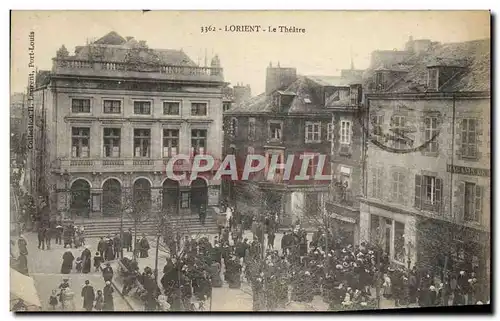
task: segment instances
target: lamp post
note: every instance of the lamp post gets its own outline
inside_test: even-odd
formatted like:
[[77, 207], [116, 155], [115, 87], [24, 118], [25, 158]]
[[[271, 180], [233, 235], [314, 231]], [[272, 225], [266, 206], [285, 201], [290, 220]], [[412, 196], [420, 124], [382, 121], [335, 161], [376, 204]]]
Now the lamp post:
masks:
[[65, 170], [63, 174], [63, 178], [65, 182], [65, 212], [63, 215], [63, 221], [66, 217], [64, 216], [69, 216], [69, 192], [70, 194], [69, 187], [69, 182], [70, 176], [67, 170]]
[[[127, 206], [124, 211], [121, 211], [120, 220], [120, 238], [122, 245], [120, 250], [121, 254], [121, 258], [123, 258], [123, 214], [125, 210], [126, 214], [130, 216], [132, 209], [128, 206]], [[134, 246], [135, 248], [135, 245]]]

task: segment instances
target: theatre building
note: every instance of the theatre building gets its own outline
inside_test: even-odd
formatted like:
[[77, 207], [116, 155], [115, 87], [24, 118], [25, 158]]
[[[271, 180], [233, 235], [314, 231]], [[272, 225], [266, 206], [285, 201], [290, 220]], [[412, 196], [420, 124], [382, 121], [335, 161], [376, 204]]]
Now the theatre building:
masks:
[[389, 256], [393, 264], [411, 267], [415, 265], [433, 270], [440, 275], [444, 270], [476, 272], [481, 283], [488, 284], [490, 271], [490, 200], [491, 186], [490, 163], [490, 122], [491, 112], [489, 67], [490, 63], [490, 40], [486, 39], [461, 43], [435, 44], [418, 52], [408, 52], [407, 58], [396, 66], [386, 65], [381, 68], [372, 68], [370, 80], [375, 82], [370, 88], [378, 88], [366, 96], [366, 105], [369, 111], [368, 141], [364, 159], [364, 196], [361, 200], [360, 216], [360, 239], [381, 246]]
[[[168, 160], [177, 155], [209, 154], [220, 161], [222, 140], [222, 99], [223, 75], [218, 56], [213, 57], [210, 67], [196, 65], [182, 50], [150, 49], [144, 41], [138, 41], [131, 37], [123, 38], [114, 31], [92, 43], [77, 47], [72, 55], [63, 45], [53, 60], [52, 70], [41, 79], [37, 79], [37, 88], [35, 92], [35, 108], [42, 110], [38, 121], [46, 125], [41, 127], [44, 149], [43, 160], [32, 164], [48, 195], [53, 213], [62, 213], [67, 216], [81, 216], [86, 217], [115, 216], [124, 211], [139, 209], [146, 211], [162, 210], [172, 215], [192, 213], [202, 205], [216, 205], [218, 201], [220, 182], [214, 180], [212, 171], [202, 173], [194, 180], [168, 180], [165, 171]], [[174, 171], [189, 175], [190, 167], [178, 162]]]

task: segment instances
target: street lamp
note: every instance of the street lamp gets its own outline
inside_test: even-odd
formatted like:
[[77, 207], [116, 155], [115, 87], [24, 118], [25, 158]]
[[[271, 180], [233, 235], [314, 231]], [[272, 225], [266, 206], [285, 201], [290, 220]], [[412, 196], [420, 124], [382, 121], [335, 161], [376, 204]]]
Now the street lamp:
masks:
[[[121, 211], [120, 220], [120, 240], [122, 244], [121, 243], [120, 252], [121, 258], [123, 258], [123, 212], [125, 211], [126, 214], [130, 216], [132, 209], [129, 207], [131, 206], [127, 206], [124, 211]], [[135, 246], [134, 244], [134, 246], [133, 249]]]
[[69, 183], [70, 175], [67, 170], [64, 170], [63, 174], [63, 178], [65, 182], [65, 209], [63, 215], [63, 221], [67, 218], [69, 210]]

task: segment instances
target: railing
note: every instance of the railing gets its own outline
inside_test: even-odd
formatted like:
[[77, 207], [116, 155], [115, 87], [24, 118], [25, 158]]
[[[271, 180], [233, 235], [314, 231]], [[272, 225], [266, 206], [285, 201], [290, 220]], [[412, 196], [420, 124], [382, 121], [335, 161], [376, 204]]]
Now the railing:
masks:
[[[168, 163], [171, 159], [168, 158], [154, 159], [122, 158], [112, 159], [104, 158], [99, 158], [95, 159], [59, 159], [53, 162], [52, 169], [56, 171], [81, 172], [110, 172], [118, 170], [134, 172], [132, 171], [143, 170], [161, 172], [165, 172]], [[173, 171], [191, 171], [191, 164], [183, 159], [178, 159], [173, 165]], [[214, 161], [213, 170], [216, 171], [221, 164], [220, 160], [215, 159]]]
[[218, 77], [222, 76], [222, 68], [192, 66], [172, 65], [168, 65], [145, 63], [112, 62], [100, 61], [90, 62], [92, 61], [84, 60], [67, 59], [53, 58], [53, 65], [56, 73], [58, 69], [70, 69], [83, 70], [87, 69], [97, 71], [115, 71], [120, 72], [127, 71], [138, 72], [157, 73], [169, 75], [202, 76], [214, 76]]

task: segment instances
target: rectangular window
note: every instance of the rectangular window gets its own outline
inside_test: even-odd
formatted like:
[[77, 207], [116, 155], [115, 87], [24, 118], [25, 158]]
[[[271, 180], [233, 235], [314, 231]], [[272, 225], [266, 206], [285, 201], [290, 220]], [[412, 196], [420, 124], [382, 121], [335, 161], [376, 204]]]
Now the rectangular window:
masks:
[[231, 102], [223, 102], [223, 112], [225, 112], [231, 108]]
[[[372, 134], [378, 136], [380, 136], [383, 134], [383, 130], [384, 116], [382, 115], [372, 115], [372, 119], [371, 117], [372, 123]], [[379, 137], [377, 137], [378, 140]]]
[[427, 85], [429, 90], [438, 90], [438, 70], [434, 68], [430, 69], [428, 69], [428, 83]]
[[476, 138], [477, 132], [477, 119], [463, 119], [462, 122], [461, 136], [462, 146], [462, 157], [469, 158], [477, 158], [477, 142]]
[[470, 222], [479, 222], [480, 220], [482, 209], [482, 192], [481, 187], [473, 183], [465, 182], [464, 201], [464, 220]]
[[248, 139], [251, 140], [255, 140], [256, 138], [256, 119], [252, 117], [250, 119], [249, 117], [248, 130]]
[[165, 129], [163, 131], [163, 157], [166, 158], [172, 157], [176, 156], [178, 152], [179, 140], [179, 130]]
[[191, 103], [191, 115], [194, 116], [206, 116], [207, 114], [207, 103]]
[[103, 101], [104, 113], [107, 114], [120, 114], [121, 112], [121, 101], [119, 100], [105, 100]]
[[305, 133], [305, 142], [313, 142], [313, 143], [322, 141], [321, 140], [321, 123], [319, 122], [306, 122]]
[[191, 155], [194, 156], [200, 154], [205, 154], [206, 152], [207, 134], [207, 130], [193, 129], [191, 132]]
[[163, 114], [166, 115], [179, 115], [180, 113], [180, 103], [178, 102], [163, 102]]
[[90, 113], [90, 99], [72, 99], [72, 113]]
[[72, 127], [72, 158], [86, 158], [90, 157], [89, 153], [90, 139], [90, 128]]
[[149, 101], [134, 101], [134, 114], [143, 115], [150, 115], [151, 113], [151, 102]]
[[276, 122], [273, 122], [269, 123], [269, 130], [270, 140], [276, 140], [281, 141], [282, 135], [282, 127], [281, 123]]
[[137, 157], [150, 157], [151, 136], [151, 130], [149, 129], [134, 129], [134, 156]]
[[186, 209], [190, 207], [190, 192], [181, 192], [181, 202], [180, 207], [184, 209]]
[[307, 174], [305, 174], [311, 176], [309, 177], [314, 177], [315, 174], [316, 176], [317, 166], [318, 168], [319, 156], [316, 154], [311, 154], [305, 153], [305, 155], [310, 155], [307, 157], [314, 156], [311, 158], [304, 158], [304, 161], [308, 160], [308, 163]]
[[117, 128], [104, 128], [103, 138], [104, 152], [104, 157], [120, 157], [120, 145], [121, 129]]
[[332, 141], [333, 139], [334, 132], [334, 128], [333, 123], [328, 123], [327, 128], [327, 141]]
[[406, 125], [406, 117], [397, 115], [392, 117], [391, 130], [393, 132], [394, 136], [393, 143], [393, 147], [398, 149], [402, 149], [406, 148], [406, 141], [404, 137], [405, 133]]
[[349, 121], [341, 121], [341, 132], [340, 143], [342, 144], [346, 144], [346, 145], [350, 144], [351, 140], [351, 122]]
[[392, 201], [400, 204], [404, 204], [404, 196], [405, 178], [403, 173], [399, 172], [393, 172], [392, 179], [392, 194], [391, 199]]
[[376, 72], [376, 78], [375, 80], [376, 90], [383, 90], [384, 88], [384, 74], [381, 72]]
[[372, 197], [380, 199], [384, 198], [383, 197], [383, 168], [373, 168], [372, 171]]
[[442, 179], [433, 176], [417, 175], [415, 177], [415, 207], [418, 208], [429, 211], [440, 213], [441, 209], [442, 195]]
[[426, 117], [425, 120], [425, 142], [429, 142], [427, 146], [426, 147], [426, 152], [434, 153], [438, 153], [438, 149], [437, 132], [438, 132], [437, 127], [437, 118], [433, 117]]

